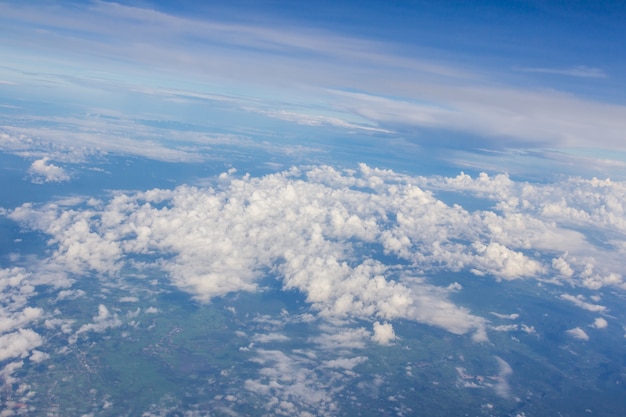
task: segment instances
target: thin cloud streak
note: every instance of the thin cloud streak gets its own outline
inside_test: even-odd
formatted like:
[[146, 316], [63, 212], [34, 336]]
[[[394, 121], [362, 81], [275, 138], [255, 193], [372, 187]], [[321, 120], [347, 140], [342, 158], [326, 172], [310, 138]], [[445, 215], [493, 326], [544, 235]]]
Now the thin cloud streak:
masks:
[[515, 69], [518, 71], [534, 73], [541, 73], [550, 74], [561, 75], [584, 78], [607, 78], [607, 75], [603, 69], [599, 68], [584, 66], [577, 66], [575, 67], [562, 69], [552, 68], [529, 68], [521, 67]]
[[[404, 126], [454, 131], [480, 137], [476, 144], [498, 148], [517, 147], [588, 147], [625, 150], [622, 132], [626, 130], [626, 106], [596, 102], [553, 90], [533, 90], [503, 86], [459, 65], [443, 64], [405, 53], [396, 45], [344, 36], [326, 31], [280, 26], [218, 22], [173, 16], [158, 11], [98, 1], [87, 8], [59, 9], [34, 9], [27, 6], [4, 5], [0, 8], [12, 32], [14, 48], [34, 41], [45, 55], [57, 54], [54, 59], [76, 61], [87, 70], [97, 64], [99, 71], [109, 71], [134, 78], [128, 82], [139, 90], [151, 89], [140, 75], [150, 68], [150, 78], [169, 77], [172, 71], [205, 82], [205, 90], [212, 90], [211, 85], [230, 85], [232, 90], [257, 91], [246, 93], [256, 97], [260, 107], [256, 113], [300, 123], [328, 125], [341, 129], [373, 129], [379, 131], [395, 131]], [[307, 121], [299, 115], [292, 115], [294, 100], [301, 106], [322, 101], [346, 116], [328, 120], [315, 115]], [[599, 77], [604, 74], [601, 69], [586, 67], [562, 69], [525, 68], [531, 72], [549, 72], [580, 77]], [[277, 89], [287, 92], [287, 101], [282, 102], [270, 99]], [[356, 117], [366, 120], [366, 125], [356, 126], [348, 121]], [[61, 54], [61, 46], [75, 54], [71, 57]], [[212, 94], [216, 91], [194, 91], [194, 94]], [[45, 36], [35, 29], [46, 26]], [[87, 57], [96, 58], [95, 63], [89, 63]]]

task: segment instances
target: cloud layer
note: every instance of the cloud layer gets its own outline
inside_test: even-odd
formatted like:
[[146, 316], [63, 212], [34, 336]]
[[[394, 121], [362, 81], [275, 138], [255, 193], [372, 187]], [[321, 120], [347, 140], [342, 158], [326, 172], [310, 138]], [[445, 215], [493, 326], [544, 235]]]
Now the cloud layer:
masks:
[[[427, 276], [443, 271], [464, 271], [479, 276], [491, 276], [497, 281], [525, 279], [565, 283], [592, 291], [606, 286], [624, 288], [621, 254], [624, 243], [623, 203], [615, 197], [625, 188], [621, 183], [572, 179], [560, 184], [533, 185], [515, 182], [505, 176], [412, 177], [361, 165], [358, 170], [338, 171], [327, 166], [292, 170], [257, 178], [224, 173], [217, 188], [178, 187], [172, 190], [155, 189], [137, 193], [118, 193], [108, 201], [93, 201], [75, 206], [52, 204], [36, 207], [28, 203], [7, 213], [15, 221], [50, 234], [54, 252], [48, 262], [74, 274], [89, 270], [113, 276], [137, 254], [153, 261], [148, 264], [165, 270], [174, 284], [203, 301], [237, 291], [256, 291], [263, 280], [273, 276], [287, 290], [298, 290], [319, 316], [331, 319], [364, 318], [374, 322], [374, 340], [388, 344], [395, 336], [389, 320], [404, 318], [440, 327], [456, 334], [471, 333], [476, 341], [487, 341], [486, 320], [449, 300], [449, 293], [463, 289], [460, 285], [439, 286]], [[495, 209], [470, 212], [456, 204], [446, 204], [424, 188], [470, 193], [494, 202]], [[611, 235], [612, 251], [594, 246], [580, 230], [584, 228]], [[560, 298], [589, 311], [604, 312], [606, 307], [585, 301], [584, 297], [562, 294]], [[114, 325], [117, 319], [98, 319], [107, 308], [101, 305], [100, 315], [85, 330]]]
[[[72, 99], [80, 100], [86, 90], [100, 95], [113, 93], [127, 100], [131, 95], [145, 114], [181, 114], [181, 103], [205, 103], [205, 110], [224, 102], [249, 115], [261, 115], [310, 126], [334, 127], [343, 130], [388, 134], [409, 129], [436, 129], [472, 135], [472, 142], [488, 148], [568, 148], [579, 147], [625, 150], [621, 132], [625, 131], [626, 107], [616, 102], [602, 102], [556, 89], [553, 85], [530, 88], [506, 81], [515, 70], [496, 74], [492, 68], [471, 67], [467, 64], [429, 59], [426, 48], [418, 53], [399, 42], [387, 43], [317, 28], [265, 22], [216, 21], [206, 17], [174, 15], [158, 10], [107, 2], [95, 2], [85, 6], [55, 7], [5, 4], [0, 7], [6, 32], [14, 47], [23, 51], [22, 45], [38, 45], [36, 59], [51, 57], [49, 74], [36, 74], [54, 85], [69, 86], [75, 93]], [[604, 69], [586, 66], [562, 69], [532, 67], [522, 68], [525, 74], [573, 76], [591, 82], [605, 79]], [[105, 133], [86, 122], [84, 133], [71, 135], [87, 142], [95, 137], [115, 148], [139, 151], [130, 138], [122, 138], [114, 128]], [[24, 77], [34, 69], [15, 65], [12, 69], [19, 81], [31, 87], [39, 85], [40, 79]], [[165, 158], [158, 142], [142, 148], [145, 154]], [[181, 149], [169, 156], [173, 160], [192, 160], [194, 153]], [[175, 73], [189, 83], [176, 82], [167, 73]], [[113, 77], [92, 76], [107, 71], [117, 76]], [[165, 70], [145, 73], [144, 68]], [[6, 53], [13, 57], [14, 51], [9, 48]]]

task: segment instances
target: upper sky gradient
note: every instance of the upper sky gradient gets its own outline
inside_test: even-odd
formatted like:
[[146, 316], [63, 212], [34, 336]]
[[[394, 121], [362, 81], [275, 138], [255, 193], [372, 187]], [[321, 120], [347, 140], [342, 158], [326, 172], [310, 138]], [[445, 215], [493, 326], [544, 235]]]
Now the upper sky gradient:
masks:
[[[262, 128], [273, 120], [398, 138], [424, 148], [446, 147], [450, 161], [487, 170], [496, 158], [503, 160], [520, 153], [537, 155], [565, 166], [583, 160], [592, 174], [623, 176], [626, 152], [625, 60], [624, 26], [626, 7], [622, 2], [464, 1], [429, 2], [413, 1], [376, 2], [326, 1], [319, 2], [245, 1], [200, 3], [188, 1], [68, 2], [0, 2], [0, 53], [4, 59], [0, 71], [0, 103], [7, 110], [31, 106], [29, 111], [41, 115], [41, 108], [33, 109], [32, 100], [52, 103], [58, 108], [95, 114], [164, 119], [186, 123], [202, 123], [212, 117], [222, 122], [211, 127], [223, 129], [233, 125]], [[228, 117], [216, 117], [218, 109], [237, 110]], [[475, 151], [487, 152], [480, 163], [469, 155]], [[172, 150], [171, 159], [186, 159]]]

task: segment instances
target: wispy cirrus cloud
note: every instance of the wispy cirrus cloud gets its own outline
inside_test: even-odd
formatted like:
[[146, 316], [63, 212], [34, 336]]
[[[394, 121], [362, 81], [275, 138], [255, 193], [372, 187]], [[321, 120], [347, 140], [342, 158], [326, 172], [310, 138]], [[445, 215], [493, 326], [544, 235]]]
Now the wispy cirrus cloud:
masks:
[[603, 69], [595, 67], [581, 66], [574, 66], [576, 67], [564, 68], [551, 68], [529, 67], [517, 67], [515, 70], [525, 72], [550, 74], [584, 78], [607, 78], [607, 75]]
[[[222, 100], [247, 103], [239, 110], [309, 126], [329, 126], [337, 129], [389, 133], [407, 128], [430, 129], [473, 135], [472, 144], [460, 143], [461, 148], [570, 147], [624, 149], [622, 133], [626, 128], [626, 106], [587, 99], [551, 88], [528, 88], [506, 83], [490, 68], [430, 59], [427, 53], [408, 52], [400, 45], [352, 36], [333, 31], [278, 22], [216, 21], [206, 17], [177, 16], [153, 9], [95, 1], [86, 6], [49, 8], [24, 5], [0, 5], [5, 27], [14, 49], [26, 44], [38, 44], [37, 61], [50, 59], [50, 70], [92, 81], [97, 78], [101, 89], [108, 92], [107, 83], [118, 85], [122, 78], [130, 91], [175, 90], [180, 92], [175, 96], [161, 96], [158, 101], [175, 106], [175, 101], [192, 97], [218, 97]], [[561, 69], [530, 67], [518, 69], [530, 73], [550, 73], [576, 77], [607, 78], [601, 68], [579, 66]], [[331, 116], [313, 111], [318, 102], [333, 110]]]

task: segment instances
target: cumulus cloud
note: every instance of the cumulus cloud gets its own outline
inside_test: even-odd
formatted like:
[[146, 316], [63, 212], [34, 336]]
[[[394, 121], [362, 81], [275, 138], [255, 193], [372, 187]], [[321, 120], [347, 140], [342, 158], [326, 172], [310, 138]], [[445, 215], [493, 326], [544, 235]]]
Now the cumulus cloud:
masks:
[[88, 332], [95, 332], [100, 333], [110, 328], [120, 327], [122, 323], [116, 314], [111, 314], [106, 306], [101, 303], [98, 307], [98, 314], [93, 317], [93, 322], [91, 323], [84, 324], [69, 338], [69, 342], [73, 344], [77, 341], [79, 335]]
[[373, 325], [373, 331], [372, 340], [382, 345], [387, 345], [391, 343], [396, 337], [392, 325], [389, 323], [385, 323], [375, 322]]
[[45, 316], [42, 308], [29, 306], [30, 299], [37, 294], [34, 286], [45, 284], [46, 278], [30, 272], [23, 268], [14, 267], [0, 270], [0, 362], [11, 359], [20, 359], [20, 361], [6, 364], [0, 373], [2, 377], [2, 383], [10, 385], [13, 380], [13, 372], [20, 368], [23, 363], [22, 359], [28, 358], [33, 362], [38, 362], [46, 359], [48, 355], [35, 349], [43, 345], [45, 339], [32, 328]]
[[586, 341], [589, 340], [589, 337], [585, 331], [579, 327], [575, 327], [575, 328], [567, 330], [567, 334], [577, 339]]
[[33, 162], [29, 168], [29, 172], [32, 177], [32, 182], [40, 184], [42, 183], [55, 182], [63, 182], [68, 181], [70, 177], [63, 168], [49, 162], [49, 157], [44, 157]]
[[0, 335], [0, 362], [10, 358], [21, 357], [26, 357], [30, 351], [42, 345], [43, 341], [42, 337], [31, 329], [19, 329], [17, 331]]
[[595, 319], [593, 324], [592, 326], [598, 329], [602, 329], [607, 327], [608, 326], [608, 322], [603, 318], [601, 317], [599, 317]]
[[[151, 256], [177, 286], [203, 301], [235, 291], [256, 291], [259, 282], [270, 269], [284, 289], [302, 292], [313, 311], [328, 321], [359, 318], [381, 323], [401, 318], [437, 326], [456, 334], [469, 334], [477, 341], [487, 341], [487, 320], [450, 301], [450, 294], [464, 289], [459, 285], [439, 286], [427, 276], [444, 271], [469, 271], [498, 280], [536, 279], [595, 289], [605, 286], [621, 287], [624, 268], [619, 251], [608, 251], [595, 246], [591, 238], [579, 230], [593, 229], [595, 233], [610, 233], [617, 249], [626, 230], [622, 214], [626, 211], [619, 197], [626, 185], [610, 181], [570, 179], [558, 184], [532, 184], [516, 182], [505, 175], [490, 176], [414, 177], [361, 165], [355, 170], [340, 171], [327, 166], [302, 169], [295, 168], [262, 177], [235, 177], [235, 170], [219, 175], [215, 188], [182, 186], [171, 190], [157, 189], [134, 193], [117, 193], [107, 201], [94, 205], [83, 199], [39, 205], [26, 204], [6, 213], [11, 219], [52, 236], [53, 254], [46, 262], [75, 274], [88, 270], [115, 275], [134, 255]], [[494, 202], [494, 209], [469, 212], [457, 204], [446, 204], [435, 196], [440, 190], [469, 193]], [[590, 311], [603, 312], [605, 307], [587, 302], [583, 297], [564, 294], [560, 297]], [[359, 249], [364, 246], [372, 248], [371, 254]]]

